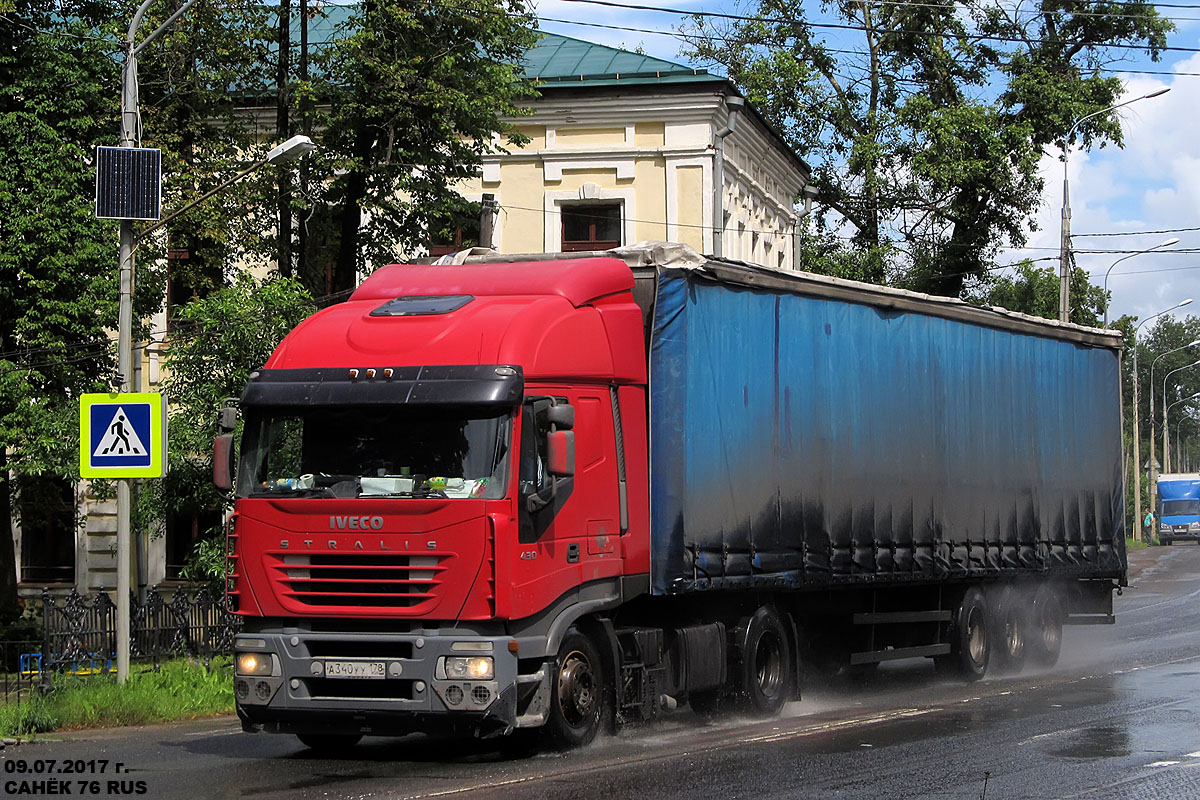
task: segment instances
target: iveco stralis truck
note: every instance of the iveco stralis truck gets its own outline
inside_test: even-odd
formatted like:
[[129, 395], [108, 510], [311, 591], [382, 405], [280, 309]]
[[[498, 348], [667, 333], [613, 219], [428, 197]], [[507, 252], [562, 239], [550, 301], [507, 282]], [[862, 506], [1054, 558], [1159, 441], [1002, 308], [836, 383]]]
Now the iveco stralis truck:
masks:
[[683, 246], [648, 245], [597, 254], [472, 257], [453, 265], [408, 264], [380, 267], [343, 303], [320, 311], [294, 329], [249, 381], [238, 405], [243, 427], [234, 469], [232, 409], [223, 411], [214, 472], [237, 496], [227, 530], [227, 598], [245, 624], [235, 643], [237, 709], [245, 730], [294, 733], [312, 747], [350, 745], [362, 736], [438, 730], [490, 737], [535, 730], [556, 746], [580, 745], [619, 720], [646, 719], [684, 702], [706, 714], [721, 706], [770, 715], [798, 694], [802, 662], [818, 674], [915, 656], [968, 678], [1057, 660], [1064, 623], [1112, 622], [1112, 592], [1125, 583], [1118, 335], [876, 286], [701, 257]]

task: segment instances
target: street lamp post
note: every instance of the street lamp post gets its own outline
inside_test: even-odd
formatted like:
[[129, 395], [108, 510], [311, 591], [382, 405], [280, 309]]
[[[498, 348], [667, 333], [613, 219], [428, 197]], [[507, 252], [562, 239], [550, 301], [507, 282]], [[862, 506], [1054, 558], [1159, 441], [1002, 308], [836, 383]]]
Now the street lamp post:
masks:
[[1121, 262], [1135, 256], [1143, 254], [1159, 249], [1171, 246], [1180, 242], [1179, 238], [1173, 237], [1157, 245], [1122, 257], [1116, 260], [1108, 269], [1105, 274], [1103, 286], [1104, 310], [1104, 327], [1107, 328], [1108, 324], [1108, 318], [1109, 302], [1107, 290], [1107, 283], [1109, 275], [1114, 267]]
[[[1182, 346], [1162, 353], [1153, 360], [1150, 372], [1150, 392], [1151, 452], [1150, 462], [1151, 466], [1150, 483], [1151, 503], [1152, 507], [1156, 507], [1156, 482], [1154, 478], [1153, 467], [1155, 463], [1155, 444], [1156, 440], [1155, 429], [1155, 395], [1153, 391], [1154, 383], [1154, 372], [1157, 362], [1166, 356], [1193, 346], [1200, 345], [1200, 338]], [[1164, 410], [1166, 405], [1166, 384], [1167, 378], [1173, 371], [1164, 377], [1163, 402]], [[1163, 448], [1164, 460], [1164, 472], [1165, 471], [1167, 447], [1165, 443]]]
[[1166, 412], [1167, 404], [1167, 381], [1170, 375], [1183, 370], [1195, 367], [1200, 366], [1200, 360], [1171, 371], [1164, 376], [1163, 387], [1164, 430], [1163, 459], [1164, 472], [1170, 472], [1169, 441], [1169, 430], [1167, 426]]
[[1075, 131], [1081, 123], [1096, 116], [1104, 114], [1134, 102], [1159, 96], [1169, 91], [1168, 86], [1083, 116], [1076, 120], [1069, 129], [1063, 140], [1063, 197], [1061, 213], [1060, 270], [1060, 298], [1059, 321], [1069, 322], [1070, 258], [1070, 225], [1071, 213], [1069, 201], [1068, 165], [1070, 141]]
[[[1134, 328], [1133, 335], [1133, 439], [1134, 454], [1135, 515], [1139, 515], [1141, 507], [1141, 489], [1140, 437], [1138, 416], [1140, 412], [1138, 392], [1139, 382], [1137, 360], [1137, 337], [1141, 326], [1150, 320], [1191, 303], [1193, 299], [1187, 298], [1179, 303], [1145, 318], [1137, 323]], [[1153, 395], [1153, 385], [1151, 391]]]
[[[1164, 407], [1164, 432], [1168, 432], [1168, 426], [1167, 422], [1169, 409], [1179, 404], [1193, 399], [1200, 398], [1200, 391], [1190, 396], [1178, 400]], [[1164, 441], [1164, 471], [1169, 472], [1167, 468], [1167, 455], [1166, 455], [1168, 443]], [[1189, 366], [1196, 366], [1195, 364]]]

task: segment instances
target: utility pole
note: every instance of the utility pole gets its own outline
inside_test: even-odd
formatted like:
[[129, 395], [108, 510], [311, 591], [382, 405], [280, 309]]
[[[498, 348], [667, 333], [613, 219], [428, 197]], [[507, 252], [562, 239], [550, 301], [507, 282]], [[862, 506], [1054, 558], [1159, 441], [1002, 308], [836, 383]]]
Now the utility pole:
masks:
[[493, 194], [485, 192], [482, 196], [481, 209], [479, 246], [493, 249], [493, 236], [494, 218], [497, 205]]
[[[276, 79], [277, 91], [276, 141], [285, 141], [289, 134], [289, 95], [291, 0], [279, 0], [279, 48]], [[277, 267], [282, 276], [293, 276], [292, 261], [292, 238], [291, 179], [287, 167], [282, 166], [277, 169], [278, 191], [278, 222]]]

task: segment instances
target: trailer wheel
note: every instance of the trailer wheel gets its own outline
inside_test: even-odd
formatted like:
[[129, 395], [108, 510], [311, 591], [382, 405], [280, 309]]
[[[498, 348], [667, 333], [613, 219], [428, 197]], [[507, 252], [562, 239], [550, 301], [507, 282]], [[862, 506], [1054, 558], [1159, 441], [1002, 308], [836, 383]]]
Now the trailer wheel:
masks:
[[988, 669], [991, 650], [991, 621], [984, 595], [978, 587], [971, 587], [966, 591], [953, 620], [951, 631], [951, 653], [947, 656], [939, 656], [934, 659], [939, 672], [950, 672], [970, 681], [981, 679]]
[[1058, 592], [1048, 585], [1042, 585], [1038, 590], [1034, 600], [1032, 634], [1030, 642], [1030, 656], [1039, 666], [1052, 667], [1057, 663], [1061, 651], [1062, 641], [1062, 630], [1065, 618], [1064, 608]]
[[1006, 589], [1003, 594], [997, 613], [999, 636], [997, 644], [997, 660], [1000, 667], [1009, 672], [1020, 672], [1024, 665], [1027, 653], [1027, 641], [1030, 633], [1029, 610], [1018, 593], [1011, 589]]
[[546, 728], [546, 734], [550, 745], [560, 749], [567, 749], [586, 745], [594, 739], [601, 726], [606, 694], [606, 678], [599, 652], [592, 639], [573, 626], [567, 632], [559, 649], [551, 694], [551, 709]]
[[297, 734], [297, 738], [307, 747], [322, 754], [343, 752], [355, 746], [363, 737], [359, 734]]
[[769, 606], [762, 606], [748, 620], [741, 657], [741, 691], [747, 703], [747, 710], [757, 715], [768, 716], [776, 714], [793, 694], [795, 675], [787, 631], [778, 613]]

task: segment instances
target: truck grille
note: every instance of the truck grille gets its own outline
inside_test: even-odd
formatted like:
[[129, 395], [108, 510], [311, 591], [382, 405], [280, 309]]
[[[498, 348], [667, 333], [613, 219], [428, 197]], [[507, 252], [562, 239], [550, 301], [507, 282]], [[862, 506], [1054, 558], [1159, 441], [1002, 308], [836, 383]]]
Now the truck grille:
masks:
[[415, 612], [422, 605], [433, 602], [450, 554], [429, 553], [418, 555], [369, 552], [349, 552], [345, 553], [273, 553], [269, 559], [268, 565], [282, 598], [311, 608], [344, 607], [372, 608], [385, 610], [406, 609]]

